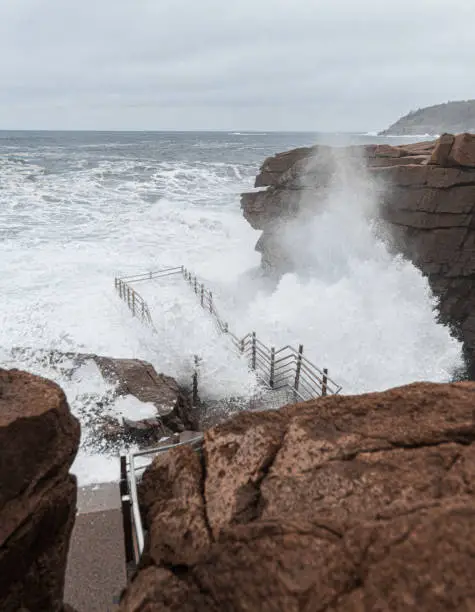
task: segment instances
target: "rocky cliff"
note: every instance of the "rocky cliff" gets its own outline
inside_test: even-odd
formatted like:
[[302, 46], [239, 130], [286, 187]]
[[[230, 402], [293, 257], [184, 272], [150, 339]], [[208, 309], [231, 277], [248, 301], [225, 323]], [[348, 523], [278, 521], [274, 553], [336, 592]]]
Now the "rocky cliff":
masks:
[[0, 609], [4, 612], [60, 612], [63, 608], [63, 591], [69, 542], [76, 511], [76, 478], [68, 473], [79, 446], [80, 429], [77, 421], [70, 412], [64, 394], [57, 385], [24, 372], [0, 369]]
[[207, 612], [258, 610], [262, 612], [355, 612], [365, 610], [436, 612], [471, 610], [474, 606], [475, 546], [475, 459], [475, 383], [443, 385], [420, 383], [388, 391], [358, 396], [332, 396], [270, 412], [244, 413], [206, 432], [201, 456], [185, 446], [156, 457], [142, 479], [140, 497], [148, 533], [141, 566], [119, 605], [122, 612], [168, 611]]
[[[465, 134], [454, 136], [446, 134], [437, 141], [403, 146], [373, 145], [361, 147], [350, 147], [344, 151], [345, 157], [353, 160], [354, 165], [362, 164], [379, 188], [380, 205], [378, 213], [392, 231], [392, 247], [411, 259], [429, 279], [433, 291], [440, 299], [440, 312], [443, 320], [454, 325], [463, 340], [473, 376], [475, 369], [475, 135]], [[338, 168], [341, 153], [327, 147], [317, 146], [297, 149], [271, 157], [265, 161], [255, 183], [256, 187], [267, 187], [264, 190], [243, 194], [241, 203], [244, 216], [255, 229], [263, 230], [255, 249], [262, 253], [262, 266], [271, 273], [279, 274], [296, 268], [295, 249], [283, 237], [286, 226], [296, 220], [305, 220], [305, 216], [314, 216], [321, 206], [332, 178]]]
[[380, 134], [383, 135], [410, 135], [431, 134], [437, 135], [446, 132], [458, 133], [459, 132], [475, 132], [475, 100], [467, 100], [465, 101], [454, 101], [423, 108], [411, 112], [401, 118]]

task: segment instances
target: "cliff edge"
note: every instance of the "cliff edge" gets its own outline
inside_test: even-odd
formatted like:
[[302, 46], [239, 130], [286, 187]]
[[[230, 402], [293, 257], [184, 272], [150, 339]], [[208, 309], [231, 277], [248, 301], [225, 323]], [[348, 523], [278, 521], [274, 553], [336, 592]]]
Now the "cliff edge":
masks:
[[314, 217], [325, 204], [325, 198], [333, 177], [338, 170], [338, 156], [344, 155], [346, 162], [360, 166], [362, 179], [385, 186], [378, 195], [379, 202], [378, 218], [384, 221], [392, 236], [394, 249], [408, 258], [427, 276], [433, 292], [439, 299], [441, 319], [454, 326], [463, 341], [471, 376], [475, 377], [475, 135], [465, 133], [457, 135], [443, 134], [439, 140], [402, 146], [376, 145], [360, 146], [337, 150], [324, 146], [301, 148], [279, 154], [265, 160], [254, 186], [267, 189], [243, 194], [241, 204], [244, 216], [254, 229], [263, 230], [255, 248], [261, 255], [262, 267], [275, 276], [297, 269], [300, 262], [296, 261], [297, 250], [294, 244], [284, 239], [285, 229], [294, 221]]

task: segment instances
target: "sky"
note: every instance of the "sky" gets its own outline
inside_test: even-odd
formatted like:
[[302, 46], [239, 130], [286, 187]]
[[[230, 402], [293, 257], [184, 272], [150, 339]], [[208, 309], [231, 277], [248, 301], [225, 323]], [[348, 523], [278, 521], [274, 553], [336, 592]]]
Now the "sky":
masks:
[[411, 110], [451, 100], [475, 98], [475, 39], [473, 32], [475, 1], [467, 0], [329, 0], [102, 0], [0, 0], [0, 129], [199, 130], [380, 131]]

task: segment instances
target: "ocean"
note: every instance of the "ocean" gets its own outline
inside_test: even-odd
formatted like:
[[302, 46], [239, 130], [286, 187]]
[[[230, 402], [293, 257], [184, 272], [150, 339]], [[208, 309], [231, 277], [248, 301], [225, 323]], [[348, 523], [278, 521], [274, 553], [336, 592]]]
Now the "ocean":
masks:
[[[390, 254], [361, 211], [366, 195], [336, 192], [312, 226], [312, 240], [306, 242], [307, 256], [315, 263], [315, 274], [287, 274], [275, 287], [259, 274], [259, 255], [253, 250], [259, 235], [241, 216], [240, 193], [251, 189], [260, 164], [269, 155], [303, 145], [412, 141], [366, 135], [323, 135], [307, 133], [0, 132], [0, 366], [20, 367], [56, 380], [65, 389], [70, 405], [83, 424], [82, 448], [73, 468], [82, 484], [117, 478], [117, 460], [88, 444], [88, 430], [94, 406], [112, 393], [90, 363], [71, 375], [68, 369], [37, 360], [37, 351], [42, 349], [146, 359], [163, 372], [186, 384], [190, 379], [194, 353], [202, 357], [201, 393], [213, 398], [251, 394], [256, 381], [196, 302], [195, 296], [179, 278], [145, 283], [139, 289], [151, 306], [157, 334], [133, 318], [114, 292], [114, 277], [183, 265], [198, 274], [214, 292], [216, 303], [232, 329], [241, 335], [253, 329], [268, 345], [304, 344], [307, 356], [317, 364], [327, 368], [346, 393], [379, 390], [417, 380], [446, 381], [461, 364], [461, 346], [437, 320], [436, 304], [425, 279], [410, 263]], [[109, 403], [111, 412], [134, 409], [121, 403]], [[14, 352], [15, 348], [28, 348], [27, 353]]]

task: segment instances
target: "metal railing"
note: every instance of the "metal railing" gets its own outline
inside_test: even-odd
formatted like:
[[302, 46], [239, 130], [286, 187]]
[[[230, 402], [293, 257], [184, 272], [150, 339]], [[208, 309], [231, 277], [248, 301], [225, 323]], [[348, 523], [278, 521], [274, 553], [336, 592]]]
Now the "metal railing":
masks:
[[301, 400], [311, 399], [317, 396], [325, 396], [331, 394], [338, 394], [342, 388], [328, 376], [328, 368], [320, 369], [303, 355], [304, 346], [300, 344], [298, 349], [288, 345], [278, 349], [268, 346], [258, 339], [255, 332], [251, 332], [240, 338], [230, 331], [229, 325], [220, 315], [216, 307], [213, 295], [198, 278], [189, 271], [183, 267], [183, 275], [199, 299], [201, 306], [211, 314], [219, 331], [229, 336], [234, 347], [242, 355], [246, 357], [250, 368], [254, 371], [261, 382], [271, 389], [291, 388]]
[[167, 276], [174, 275], [179, 273], [183, 273], [185, 267], [180, 266], [158, 270], [120, 278], [123, 281], [127, 283], [133, 283], [150, 280]]
[[[129, 284], [180, 274], [184, 277], [197, 296], [202, 307], [211, 314], [219, 332], [228, 335], [234, 348], [244, 357], [258, 378], [268, 389], [281, 393], [286, 388], [295, 399], [307, 400], [319, 396], [339, 393], [341, 389], [328, 375], [328, 369], [320, 369], [303, 355], [303, 345], [299, 345], [298, 350], [288, 344], [281, 348], [269, 347], [258, 338], [254, 331], [240, 338], [230, 331], [228, 323], [222, 319], [216, 307], [213, 295], [198, 278], [182, 266], [121, 278], [115, 278], [115, 287], [120, 296], [127, 304], [133, 315], [138, 317], [155, 329], [149, 308], [143, 299]], [[127, 570], [130, 574], [136, 567], [143, 551], [146, 532], [143, 523], [138, 496], [138, 485], [143, 472], [155, 456], [178, 446], [189, 445], [197, 451], [201, 451], [203, 435], [199, 434], [193, 439], [185, 442], [138, 451], [133, 451], [121, 456], [121, 477], [120, 486]], [[193, 401], [197, 400], [199, 359], [195, 356], [195, 367], [193, 377]], [[140, 458], [146, 459], [144, 465], [137, 464]]]
[[275, 347], [268, 347], [257, 338], [256, 333], [252, 332], [240, 340], [232, 337], [233, 343], [247, 358], [251, 367], [261, 379], [272, 389], [276, 390], [289, 387], [303, 400], [311, 399], [317, 396], [325, 396], [339, 393], [341, 389], [328, 375], [328, 368], [320, 369], [303, 355], [304, 346], [300, 344], [298, 350], [289, 345], [276, 350]]
[[148, 305], [138, 292], [129, 285], [126, 279], [119, 278], [115, 278], [115, 287], [120, 297], [127, 305], [133, 316], [137, 316], [145, 323], [154, 328], [155, 328]]
[[[120, 490], [125, 548], [126, 566], [129, 573], [133, 572], [137, 565], [144, 548], [145, 534], [138, 496], [138, 484], [144, 471], [152, 461], [154, 457], [173, 448], [188, 445], [199, 451], [203, 440], [203, 434], [198, 434], [194, 439], [184, 442], [138, 451], [130, 452], [121, 456], [120, 461], [121, 474], [120, 481]], [[137, 464], [137, 458], [144, 458], [146, 462], [141, 465]]]
[[[140, 316], [145, 322], [154, 327], [148, 306], [135, 290], [131, 288], [129, 284], [181, 274], [190, 286], [198, 298], [201, 306], [211, 315], [219, 332], [228, 335], [235, 349], [246, 358], [250, 369], [255, 372], [257, 377], [268, 389], [277, 390], [285, 388], [290, 389], [302, 400], [339, 393], [342, 387], [329, 377], [327, 368], [320, 369], [303, 355], [304, 347], [300, 344], [297, 350], [289, 344], [281, 348], [269, 347], [258, 338], [255, 332], [251, 332], [240, 338], [230, 331], [229, 325], [220, 315], [216, 307], [212, 292], [199, 279], [183, 266], [179, 266], [116, 279], [115, 284], [120, 296], [126, 301], [134, 316]], [[194, 378], [194, 393], [196, 392], [197, 374]]]

